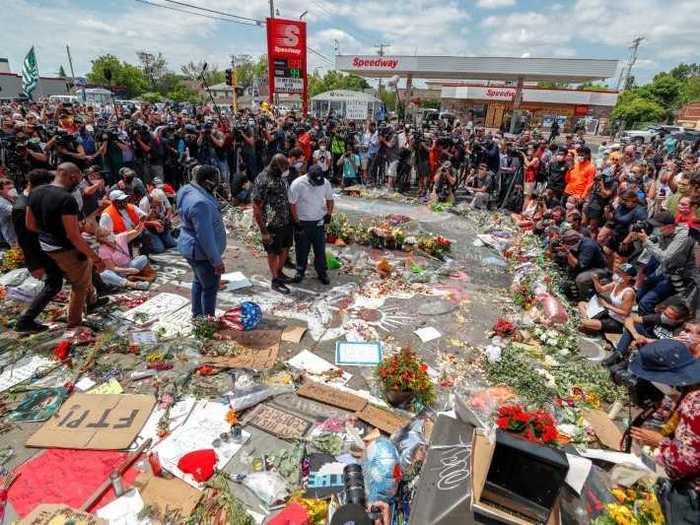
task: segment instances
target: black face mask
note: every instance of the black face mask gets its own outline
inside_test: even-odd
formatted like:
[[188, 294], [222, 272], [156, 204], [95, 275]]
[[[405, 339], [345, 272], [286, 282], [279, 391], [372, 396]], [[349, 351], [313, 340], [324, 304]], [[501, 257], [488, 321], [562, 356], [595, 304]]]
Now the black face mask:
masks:
[[324, 178], [322, 173], [320, 173], [315, 175], [309, 174], [308, 177], [310, 184], [314, 186], [319, 186], [323, 185], [324, 181]]
[[272, 166], [270, 166], [269, 171], [269, 173], [271, 177], [276, 179], [281, 177], [282, 173], [283, 172], [279, 170], [279, 168]]
[[199, 185], [206, 191], [212, 194], [213, 194], [216, 186], [216, 181], [210, 180], [203, 180], [205, 181], [201, 181]]

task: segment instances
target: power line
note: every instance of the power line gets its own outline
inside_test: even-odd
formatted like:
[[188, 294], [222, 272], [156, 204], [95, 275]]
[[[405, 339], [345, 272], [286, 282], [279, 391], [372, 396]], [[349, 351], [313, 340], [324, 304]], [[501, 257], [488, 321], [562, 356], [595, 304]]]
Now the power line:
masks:
[[[354, 37], [359, 41], [363, 41], [366, 43], [370, 43], [373, 41], [370, 39], [362, 36], [356, 32], [349, 29], [349, 28], [345, 27], [344, 30], [349, 34]], [[312, 4], [313, 4], [326, 14], [332, 18], [336, 18], [336, 16], [330, 12], [318, 2], [314, 0], [310, 0]]]
[[162, 5], [145, 0], [134, 0], [137, 2], [145, 4], [153, 7], [157, 7], [165, 9], [184, 13], [188, 14], [202, 17], [214, 20], [223, 21], [237, 24], [242, 25], [254, 27], [259, 27], [259, 23], [252, 23], [233, 19], [229, 18], [218, 17], [194, 12], [181, 9], [174, 7]]
[[313, 53], [321, 58], [329, 64], [333, 66], [335, 66], [335, 62], [320, 52], [312, 48], [307, 45], [307, 49]]
[[240, 19], [255, 22], [259, 24], [263, 22], [262, 20], [246, 17], [225, 12], [202, 7], [190, 4], [176, 0], [163, 0], [163, 1], [174, 4], [195, 9], [212, 13]]

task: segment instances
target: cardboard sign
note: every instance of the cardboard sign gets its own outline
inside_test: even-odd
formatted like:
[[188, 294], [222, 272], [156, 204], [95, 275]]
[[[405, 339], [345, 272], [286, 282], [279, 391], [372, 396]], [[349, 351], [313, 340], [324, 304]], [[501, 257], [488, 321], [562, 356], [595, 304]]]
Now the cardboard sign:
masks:
[[356, 416], [363, 421], [389, 434], [392, 434], [400, 429], [408, 423], [408, 419], [399, 416], [387, 410], [382, 409], [368, 403], [367, 403], [365, 407], [356, 413]]
[[360, 397], [319, 383], [311, 382], [306, 382], [297, 390], [297, 395], [354, 412], [360, 411], [367, 405], [367, 401]]
[[156, 402], [152, 395], [95, 395], [76, 393], [64, 403], [57, 415], [46, 423], [26, 441], [26, 447], [49, 447], [106, 450], [118, 450], [127, 448], [142, 428], [149, 416]]
[[614, 423], [610, 420], [605, 412], [598, 410], [589, 409], [583, 411], [583, 417], [590, 425], [599, 441], [607, 448], [617, 451], [621, 450], [620, 446], [622, 438], [622, 433]]
[[389, 411], [370, 404], [366, 399], [328, 386], [313, 382], [307, 382], [297, 391], [297, 395], [318, 401], [347, 410], [356, 412], [356, 416], [363, 421], [385, 432], [391, 434], [404, 426], [408, 421], [407, 419], [396, 415]]
[[137, 479], [136, 484], [139, 488], [143, 500], [145, 504], [151, 506], [158, 517], [162, 518], [167, 511], [179, 511], [182, 517], [186, 519], [190, 516], [202, 496], [202, 493], [181, 480], [176, 478], [170, 479], [144, 476]]
[[272, 346], [279, 344], [281, 338], [282, 330], [276, 329], [264, 330], [241, 331], [235, 330], [221, 330], [217, 332], [217, 339], [221, 339], [234, 341], [244, 347], [254, 349], [266, 349]]
[[178, 310], [190, 302], [187, 299], [179, 295], [168, 293], [160, 293], [138, 306], [123, 313], [121, 317], [134, 322], [138, 325], [143, 325], [163, 317]]
[[283, 439], [298, 439], [302, 438], [311, 426], [310, 422], [302, 418], [286, 412], [270, 405], [259, 405], [246, 417], [245, 422], [262, 430]]
[[107, 525], [108, 522], [89, 513], [80, 511], [65, 505], [55, 504], [40, 504], [29, 514], [18, 522], [16, 525]]
[[342, 466], [338, 470], [329, 472], [328, 466], [336, 464], [336, 458], [331, 455], [323, 453], [312, 453], [308, 455], [309, 465], [309, 473], [305, 496], [308, 498], [323, 499], [328, 497], [332, 494], [336, 494], [344, 490], [344, 483]]
[[299, 343], [308, 329], [306, 327], [298, 326], [289, 326], [284, 329], [281, 337], [282, 341], [293, 343]]
[[224, 368], [246, 368], [258, 370], [269, 369], [275, 366], [277, 362], [279, 349], [279, 345], [277, 344], [264, 349], [242, 349], [238, 355], [234, 356], [228, 356], [206, 357], [202, 359], [201, 364]]

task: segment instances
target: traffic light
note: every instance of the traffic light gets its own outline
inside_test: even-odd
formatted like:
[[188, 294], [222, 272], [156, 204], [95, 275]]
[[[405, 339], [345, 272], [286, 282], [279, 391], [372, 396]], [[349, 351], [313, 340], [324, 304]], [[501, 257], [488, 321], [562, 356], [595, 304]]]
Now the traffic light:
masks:
[[234, 85], [233, 84], [233, 73], [232, 69], [226, 69], [225, 72], [225, 83], [230, 86]]
[[238, 97], [242, 97], [244, 94], [245, 90], [244, 88], [239, 86], [235, 86], [234, 89]]

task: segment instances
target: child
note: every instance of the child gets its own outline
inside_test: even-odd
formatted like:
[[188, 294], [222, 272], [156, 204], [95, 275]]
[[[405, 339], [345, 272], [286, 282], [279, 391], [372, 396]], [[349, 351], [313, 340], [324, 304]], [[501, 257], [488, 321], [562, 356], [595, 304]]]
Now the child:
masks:
[[688, 228], [697, 228], [700, 223], [697, 221], [695, 208], [691, 206], [691, 201], [689, 197], [682, 197], [678, 203], [677, 212], [675, 216], [675, 224], [684, 224], [688, 226]]

